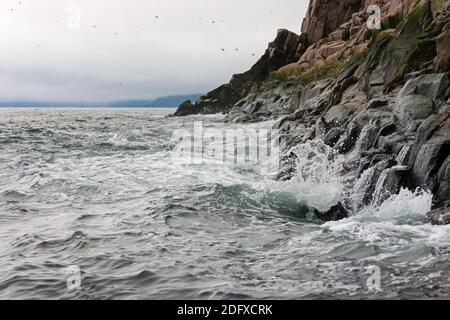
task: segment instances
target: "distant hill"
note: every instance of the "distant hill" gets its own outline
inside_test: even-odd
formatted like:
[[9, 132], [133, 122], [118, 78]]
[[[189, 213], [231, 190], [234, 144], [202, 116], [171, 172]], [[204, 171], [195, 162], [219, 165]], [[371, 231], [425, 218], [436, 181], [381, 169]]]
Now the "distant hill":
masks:
[[152, 100], [130, 100], [118, 101], [107, 104], [108, 107], [152, 107], [156, 108], [161, 107], [178, 107], [182, 103], [188, 100], [196, 101], [200, 98], [201, 94], [193, 94], [189, 95], [178, 95], [172, 96], [162, 97]]
[[115, 101], [107, 104], [106, 107], [117, 108], [175, 108], [187, 100], [196, 101], [203, 95], [199, 94], [190, 94], [188, 95], [184, 95], [170, 96], [157, 98], [153, 100], [131, 100]]
[[128, 100], [109, 102], [104, 103], [100, 102], [57, 102], [35, 101], [16, 101], [0, 102], [0, 107], [38, 108], [66, 108], [89, 107], [100, 107], [123, 108], [148, 108], [177, 107], [186, 100], [196, 101], [200, 98], [201, 94], [193, 94], [189, 95], [177, 95], [157, 98], [152, 100]]

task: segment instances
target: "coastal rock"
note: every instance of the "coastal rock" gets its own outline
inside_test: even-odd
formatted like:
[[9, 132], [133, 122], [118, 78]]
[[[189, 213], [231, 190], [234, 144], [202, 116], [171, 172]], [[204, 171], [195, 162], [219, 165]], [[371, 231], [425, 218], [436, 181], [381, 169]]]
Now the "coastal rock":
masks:
[[[197, 102], [183, 104], [188, 113], [227, 112], [226, 122], [251, 122], [277, 119], [273, 129], [280, 129], [282, 160], [277, 180], [284, 181], [297, 177], [300, 171], [299, 164], [310, 160], [292, 153], [292, 149], [303, 144], [307, 146], [320, 145], [327, 150], [311, 182], [331, 184], [336, 181], [343, 190], [341, 203], [326, 212], [314, 212], [320, 220], [326, 221], [344, 218], [349, 214], [346, 207], [359, 209], [367, 205], [379, 205], [402, 188], [414, 190], [420, 187], [433, 193], [433, 208], [443, 208], [450, 200], [450, 78], [449, 74], [450, 0], [311, 0], [302, 28], [302, 36], [289, 35], [284, 32], [270, 45], [265, 57], [245, 76], [235, 76], [228, 86], [229, 94], [220, 94], [224, 88], [212, 96], [205, 96]], [[382, 13], [382, 30], [370, 30], [367, 26], [367, 6], [377, 4]], [[434, 221], [450, 221], [450, 217], [440, 214]], [[303, 155], [307, 158], [314, 150]]]
[[324, 143], [329, 146], [332, 147], [334, 147], [339, 140], [342, 135], [345, 131], [344, 129], [340, 128], [332, 128], [325, 136], [323, 139]]
[[[366, 205], [371, 203], [374, 199], [378, 200], [374, 197], [377, 190], [380, 197], [384, 197], [387, 193], [381, 188], [387, 187], [392, 189], [398, 184], [397, 177], [397, 173], [394, 171], [386, 171], [396, 164], [392, 159], [383, 160], [375, 164], [374, 158], [370, 166], [370, 170], [371, 171], [367, 170], [367, 176], [365, 180], [365, 183], [362, 187], [363, 189], [359, 191], [362, 196], [360, 205]], [[386, 179], [381, 176], [384, 172], [386, 176]], [[390, 179], [386, 181], [388, 174], [390, 177]], [[394, 182], [390, 185], [389, 180]]]
[[251, 122], [264, 121], [273, 118], [279, 118], [282, 116], [291, 114], [298, 108], [297, 104], [296, 93], [302, 90], [302, 86], [292, 86], [288, 88], [282, 88], [278, 87], [271, 90], [267, 90], [263, 92], [254, 92], [249, 94], [234, 105], [230, 110], [226, 117], [225, 121], [230, 122]]
[[448, 200], [450, 193], [450, 156], [449, 154], [444, 162], [441, 167], [438, 173], [438, 185], [436, 193], [436, 197], [439, 202], [443, 202], [447, 200]]
[[310, 1], [308, 10], [302, 26], [302, 33], [306, 35], [308, 43], [312, 44], [323, 38], [327, 37], [329, 35], [345, 22], [352, 18], [352, 15], [360, 10], [363, 2], [362, 0], [331, 0], [329, 1], [315, 0]]
[[180, 116], [192, 114], [197, 114], [200, 110], [196, 108], [196, 106], [189, 100], [182, 103], [179, 108], [175, 114], [176, 116]]
[[205, 96], [202, 96], [198, 101], [193, 103], [189, 101], [184, 102], [177, 110], [173, 116], [183, 116], [195, 114], [210, 114], [223, 112], [229, 110], [237, 101], [239, 94], [231, 85], [227, 84], [220, 87], [212, 91]]
[[327, 211], [325, 212], [321, 212], [317, 210], [313, 210], [316, 217], [320, 220], [325, 222], [332, 221], [337, 221], [349, 217], [349, 211], [341, 204], [343, 203], [338, 203], [338, 204], [332, 207]]
[[357, 125], [353, 124], [341, 137], [335, 145], [334, 148], [335, 149], [339, 151], [339, 153], [345, 154], [352, 150], [355, 146], [357, 142], [359, 134], [359, 130]]
[[450, 208], [446, 207], [447, 208], [439, 208], [432, 211], [427, 214], [427, 217], [432, 221], [430, 222], [434, 225], [446, 225], [450, 224]]
[[421, 146], [416, 158], [413, 169], [413, 173], [418, 185], [429, 188], [432, 191], [436, 185], [437, 174], [438, 174], [441, 167], [446, 160], [450, 152], [450, 121], [445, 121], [439, 130], [435, 132], [427, 142]]
[[427, 141], [438, 126], [439, 124], [439, 120], [437, 116], [433, 114], [423, 121], [418, 128], [415, 137], [415, 145], [416, 147], [421, 145]]
[[392, 195], [398, 193], [403, 181], [408, 173], [408, 168], [401, 166], [397, 166], [390, 168], [383, 171], [380, 176], [375, 187], [375, 191], [373, 196], [373, 200], [378, 204], [380, 204], [390, 197]]
[[420, 95], [406, 95], [398, 98], [395, 106], [394, 111], [400, 120], [404, 123], [414, 120], [425, 119], [433, 113], [434, 107], [432, 99], [428, 97]]
[[410, 80], [406, 83], [399, 93], [398, 99], [402, 99], [408, 96], [419, 95], [427, 97], [433, 100], [435, 100], [443, 97], [450, 84], [449, 79], [449, 75], [446, 73], [442, 73], [440, 74], [426, 74]]
[[448, 24], [445, 28], [443, 33], [438, 37], [437, 42], [437, 66], [440, 71], [450, 71], [450, 24]]

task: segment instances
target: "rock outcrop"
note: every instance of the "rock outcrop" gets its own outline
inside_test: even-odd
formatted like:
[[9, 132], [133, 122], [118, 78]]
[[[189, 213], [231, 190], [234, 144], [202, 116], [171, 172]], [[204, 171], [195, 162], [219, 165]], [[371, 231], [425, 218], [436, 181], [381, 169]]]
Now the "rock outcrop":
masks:
[[[275, 128], [282, 132], [282, 145], [285, 155], [278, 176], [279, 180], [289, 180], [296, 172], [296, 155], [289, 150], [313, 140], [323, 143], [324, 148], [330, 148], [332, 155], [339, 155], [345, 159], [339, 172], [345, 182], [348, 194], [359, 195], [358, 200], [350, 205], [350, 199], [343, 200], [327, 212], [316, 212], [316, 216], [325, 220], [344, 218], [350, 208], [380, 203], [403, 188], [428, 190], [433, 193], [433, 211], [428, 215], [434, 224], [450, 223], [448, 208], [450, 199], [450, 0], [312, 0], [302, 27], [302, 35], [288, 41], [299, 45], [297, 50], [287, 50], [289, 58], [277, 59], [278, 64], [261, 63], [271, 56], [269, 48], [265, 58], [258, 62], [265, 71], [260, 73], [253, 71], [246, 77], [249, 88], [233, 96], [236, 100], [217, 111], [228, 111], [226, 122], [250, 122], [278, 118]], [[370, 29], [371, 5], [379, 5], [381, 29]], [[285, 50], [287, 41], [279, 41], [285, 45], [271, 46]], [[194, 110], [197, 104], [187, 106]], [[204, 108], [194, 111], [202, 113]]]
[[303, 22], [302, 29], [302, 33], [306, 35], [307, 43], [309, 44], [313, 44], [322, 39], [328, 37], [331, 33], [335, 34], [331, 37], [344, 38], [349, 38], [349, 30], [343, 30], [338, 27], [352, 19], [353, 14], [360, 11], [362, 6], [363, 0], [332, 0], [328, 1], [316, 0], [312, 0], [310, 3], [307, 14]]

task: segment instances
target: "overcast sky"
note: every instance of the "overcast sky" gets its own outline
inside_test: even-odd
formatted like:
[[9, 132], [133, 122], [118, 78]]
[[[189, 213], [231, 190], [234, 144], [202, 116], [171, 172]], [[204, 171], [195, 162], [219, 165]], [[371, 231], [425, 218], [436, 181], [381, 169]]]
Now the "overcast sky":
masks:
[[73, 0], [0, 0], [0, 101], [25, 100], [70, 101], [106, 101], [126, 99], [144, 99], [176, 94], [204, 93], [229, 80], [232, 74], [245, 71], [263, 54], [267, 44], [275, 37], [277, 28], [285, 28], [299, 33], [302, 22], [309, 0]]

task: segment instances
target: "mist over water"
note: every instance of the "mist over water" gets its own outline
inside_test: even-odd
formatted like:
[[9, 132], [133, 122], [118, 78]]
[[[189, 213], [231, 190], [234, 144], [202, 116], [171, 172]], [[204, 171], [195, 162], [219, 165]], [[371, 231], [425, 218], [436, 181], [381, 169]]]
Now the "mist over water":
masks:
[[[191, 129], [194, 121], [202, 120], [205, 127], [223, 129], [241, 125], [224, 124], [222, 116], [171, 118], [165, 116], [174, 110], [64, 109], [2, 109], [0, 113], [0, 298], [97, 299], [143, 299], [316, 298], [450, 298], [450, 226], [430, 226], [425, 217], [431, 206], [431, 194], [404, 190], [377, 206], [359, 207], [357, 194], [347, 194], [347, 184], [357, 184], [365, 181], [338, 178], [341, 161], [338, 157], [328, 157], [330, 151], [314, 142], [299, 146], [295, 150], [301, 168], [292, 181], [277, 182], [261, 168], [266, 164], [244, 166], [207, 160], [199, 164], [171, 160], [171, 154], [177, 144], [171, 140], [173, 131], [182, 128]], [[321, 225], [308, 214], [301, 214], [307, 208], [326, 209], [344, 198], [351, 199], [355, 208], [351, 218]], [[70, 290], [67, 285], [69, 266], [78, 266], [82, 276], [80, 290]], [[368, 281], [375, 266], [381, 271], [380, 290], [369, 290]], [[274, 122], [245, 125], [253, 128], [270, 128]]]

